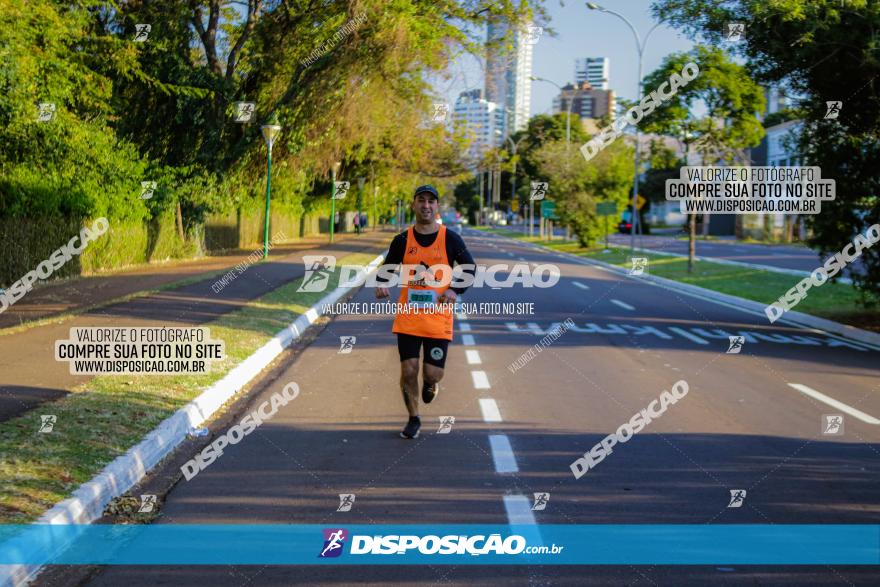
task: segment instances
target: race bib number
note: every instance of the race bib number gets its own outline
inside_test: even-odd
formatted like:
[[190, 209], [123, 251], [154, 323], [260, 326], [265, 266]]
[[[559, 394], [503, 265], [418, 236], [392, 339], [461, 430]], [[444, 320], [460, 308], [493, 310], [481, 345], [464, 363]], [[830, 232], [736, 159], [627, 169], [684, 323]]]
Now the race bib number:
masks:
[[432, 307], [436, 304], [438, 296], [437, 292], [431, 289], [421, 290], [415, 290], [411, 288], [408, 291], [408, 304], [415, 307], [424, 308]]

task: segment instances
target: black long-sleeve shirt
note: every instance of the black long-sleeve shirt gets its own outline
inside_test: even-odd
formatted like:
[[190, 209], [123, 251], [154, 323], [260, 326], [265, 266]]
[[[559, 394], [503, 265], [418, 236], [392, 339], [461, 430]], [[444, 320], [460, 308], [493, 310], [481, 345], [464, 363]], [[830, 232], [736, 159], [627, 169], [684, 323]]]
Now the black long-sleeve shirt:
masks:
[[[469, 265], [473, 267], [475, 263], [462, 238], [459, 234], [447, 228], [445, 245], [447, 258], [451, 267], [458, 265]], [[398, 265], [402, 263], [406, 248], [408, 230], [400, 233], [394, 237], [384, 260], [383, 264]], [[432, 245], [440, 231], [430, 234], [422, 234], [414, 230], [415, 239], [421, 247], [428, 247]], [[457, 295], [461, 295], [469, 288], [465, 287], [450, 287]], [[463, 271], [473, 276], [476, 272], [471, 267]], [[377, 283], [387, 283], [387, 279], [377, 276]]]

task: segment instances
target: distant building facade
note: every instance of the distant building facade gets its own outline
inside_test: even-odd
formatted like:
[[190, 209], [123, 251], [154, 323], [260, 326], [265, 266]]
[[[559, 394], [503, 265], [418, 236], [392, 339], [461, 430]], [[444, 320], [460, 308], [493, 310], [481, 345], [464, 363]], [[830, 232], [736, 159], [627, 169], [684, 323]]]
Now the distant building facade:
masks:
[[484, 99], [482, 90], [477, 89], [461, 93], [455, 103], [452, 118], [452, 123], [455, 128], [463, 128], [467, 137], [472, 141], [468, 155], [475, 160], [479, 159], [485, 151], [499, 145], [503, 140], [503, 133], [506, 122], [505, 112], [498, 104]]
[[613, 90], [595, 89], [587, 80], [576, 84], [568, 84], [563, 87], [561, 93], [554, 98], [553, 106], [554, 112], [566, 113], [571, 101], [571, 112], [578, 115], [583, 119], [597, 119], [610, 114], [613, 119], [615, 115], [615, 94]]
[[586, 81], [594, 88], [601, 90], [609, 90], [608, 84], [610, 77], [610, 59], [603, 57], [588, 57], [586, 58], [578, 58], [575, 62], [575, 83], [579, 84]]
[[485, 92], [485, 99], [506, 109], [505, 125], [502, 131], [504, 136], [526, 128], [530, 116], [532, 63], [533, 44], [526, 28], [516, 28], [512, 30], [509, 23], [500, 20], [490, 21], [487, 27], [487, 50]]

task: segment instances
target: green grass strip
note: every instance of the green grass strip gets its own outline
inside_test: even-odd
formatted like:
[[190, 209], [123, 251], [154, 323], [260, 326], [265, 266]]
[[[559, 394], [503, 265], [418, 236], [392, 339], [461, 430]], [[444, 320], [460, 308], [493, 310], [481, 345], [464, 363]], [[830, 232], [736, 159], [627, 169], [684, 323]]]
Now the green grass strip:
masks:
[[[340, 259], [326, 292], [296, 292], [302, 280], [298, 279], [248, 303], [242, 308], [203, 325], [211, 328], [211, 339], [223, 339], [227, 356], [222, 362], [214, 362], [210, 373], [195, 375], [118, 375], [96, 376], [85, 384], [69, 389], [72, 393], [56, 401], [46, 403], [19, 417], [0, 423], [0, 523], [27, 523], [33, 521], [54, 504], [64, 499], [81, 484], [89, 480], [114, 459], [136, 444], [161, 422], [231, 370], [336, 287], [341, 264], [362, 265], [375, 259], [375, 254], [356, 253]], [[41, 414], [54, 414], [58, 418], [51, 433], [38, 433]]]

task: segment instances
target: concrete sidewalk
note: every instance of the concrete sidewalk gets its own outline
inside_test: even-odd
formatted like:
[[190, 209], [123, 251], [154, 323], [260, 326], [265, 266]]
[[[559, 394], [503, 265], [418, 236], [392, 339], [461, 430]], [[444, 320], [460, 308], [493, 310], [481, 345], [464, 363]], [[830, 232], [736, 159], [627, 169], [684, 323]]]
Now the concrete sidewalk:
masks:
[[246, 303], [302, 276], [304, 272], [303, 254], [330, 254], [340, 258], [350, 253], [367, 252], [378, 254], [387, 249], [394, 233], [378, 231], [357, 236], [349, 235], [330, 246], [324, 241], [273, 248], [268, 262], [254, 264], [216, 294], [211, 287], [221, 275], [217, 271], [231, 268], [245, 259], [248, 254], [213, 258], [202, 264], [195, 263], [158, 267], [151, 273], [147, 267], [126, 273], [56, 284], [31, 293], [35, 298], [21, 300], [28, 305], [23, 310], [31, 314], [48, 316], [58, 312], [59, 307], [91, 306], [127, 295], [173, 283], [187, 277], [196, 278], [194, 282], [127, 301], [101, 306], [69, 319], [35, 326], [26, 330], [0, 336], [0, 422], [13, 418], [43, 403], [63, 396], [73, 387], [90, 380], [92, 376], [74, 376], [69, 373], [68, 364], [54, 360], [54, 341], [67, 338], [71, 327], [96, 326], [160, 326], [201, 325], [243, 307]]

